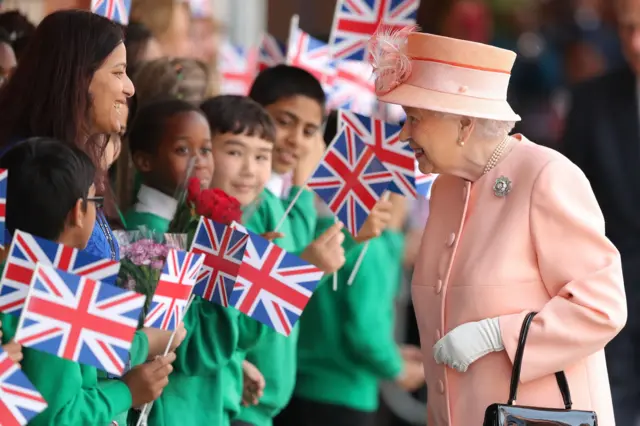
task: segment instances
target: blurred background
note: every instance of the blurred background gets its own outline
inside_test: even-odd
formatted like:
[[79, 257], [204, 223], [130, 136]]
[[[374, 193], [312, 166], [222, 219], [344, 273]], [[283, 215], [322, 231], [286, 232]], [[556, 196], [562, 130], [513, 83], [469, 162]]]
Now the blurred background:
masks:
[[[572, 85], [624, 66], [611, 0], [422, 0], [416, 20], [424, 31], [491, 44], [517, 51], [518, 57], [512, 75], [509, 97], [512, 106], [522, 117], [521, 127], [516, 129], [538, 143], [556, 147], [562, 132], [569, 99], [568, 92]], [[292, 15], [300, 15], [299, 27], [320, 40], [328, 41], [336, 0], [202, 0], [191, 3], [192, 10], [196, 2], [207, 18], [200, 22], [192, 19], [186, 28], [173, 24], [169, 30], [154, 24], [154, 15], [163, 4], [174, 0], [149, 0], [144, 22], [168, 51], [174, 45], [178, 56], [192, 56], [211, 65], [211, 72], [215, 74], [223, 39], [229, 40], [233, 45], [248, 47], [257, 45], [265, 32], [286, 41]], [[392, 385], [383, 385], [379, 426], [424, 425], [426, 390], [412, 395], [405, 394]], [[423, 225], [419, 220], [408, 232], [403, 292], [398, 300], [397, 337], [400, 342], [419, 344], [414, 315], [410, 301], [409, 284], [417, 241]], [[18, 9], [35, 25], [47, 14], [62, 8], [89, 8], [91, 0], [5, 0], [0, 2], [4, 10]], [[202, 38], [189, 54], [182, 50], [180, 36], [195, 40], [202, 31]]]

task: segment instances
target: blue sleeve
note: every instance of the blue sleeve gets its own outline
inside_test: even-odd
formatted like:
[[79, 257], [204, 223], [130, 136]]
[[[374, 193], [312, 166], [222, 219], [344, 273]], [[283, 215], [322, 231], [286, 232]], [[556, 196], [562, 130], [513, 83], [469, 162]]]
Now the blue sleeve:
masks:
[[[98, 211], [96, 217], [96, 222], [93, 229], [92, 234], [88, 242], [84, 252], [100, 258], [107, 259], [120, 260], [120, 252], [118, 243], [102, 211]], [[113, 246], [113, 256], [112, 253], [112, 244]], [[111, 244], [109, 241], [110, 238]]]

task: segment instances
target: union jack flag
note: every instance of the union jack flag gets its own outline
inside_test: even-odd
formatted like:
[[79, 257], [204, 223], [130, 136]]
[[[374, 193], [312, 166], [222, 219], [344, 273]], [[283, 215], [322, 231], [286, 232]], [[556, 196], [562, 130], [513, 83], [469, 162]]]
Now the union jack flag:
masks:
[[[323, 273], [319, 268], [306, 262], [254, 233], [245, 230], [248, 234], [249, 240], [233, 291], [230, 300], [230, 304], [243, 313], [284, 335], [288, 336], [298, 320], [322, 277]], [[243, 228], [234, 224], [238, 230]]]
[[416, 164], [416, 188], [419, 195], [428, 199], [430, 198], [431, 192], [432, 187], [435, 180], [438, 176], [437, 174], [428, 174], [426, 175], [420, 172], [417, 167], [417, 161]]
[[415, 24], [420, 0], [338, 0], [336, 6], [330, 39], [331, 51], [334, 60], [367, 60], [366, 52], [368, 41], [380, 25], [386, 28], [397, 30]]
[[91, 365], [114, 375], [121, 375], [129, 358], [129, 351], [145, 300], [143, 295], [84, 277], [78, 276], [40, 263], [36, 268], [33, 279], [16, 332], [15, 340], [25, 346], [80, 363]]
[[11, 244], [0, 284], [0, 312], [9, 313], [20, 316], [35, 268], [38, 263], [52, 266], [61, 270], [110, 284], [115, 284], [120, 267], [120, 263], [109, 259], [101, 259], [81, 251], [37, 237], [22, 231], [16, 230]]
[[393, 180], [393, 176], [375, 156], [374, 151], [348, 126], [343, 126], [326, 152], [325, 156], [309, 180], [308, 184], [346, 226], [352, 235], [356, 235], [372, 209]]
[[12, 361], [6, 352], [5, 353], [0, 346], [0, 424], [7, 426], [19, 426], [26, 425], [35, 416], [46, 409], [47, 403], [21, 370], [19, 364]]
[[241, 47], [232, 45], [230, 42], [226, 41], [222, 43], [220, 55], [219, 68], [222, 77], [221, 86], [221, 93], [225, 94], [242, 95], [247, 95], [249, 91], [257, 73], [257, 64], [258, 56], [256, 47], [245, 49]]
[[376, 96], [374, 87], [374, 83], [371, 79], [372, 69], [369, 63], [353, 61], [340, 61], [337, 65], [334, 83], [328, 97], [327, 106], [327, 110], [336, 110], [343, 108], [356, 113], [366, 115], [372, 115], [376, 104]]
[[296, 29], [289, 37], [289, 42], [287, 54], [287, 64], [304, 69], [313, 75], [323, 86], [326, 92], [329, 92], [335, 76], [335, 63], [332, 61], [329, 50], [329, 46], [325, 43], [312, 37], [308, 34], [300, 29]]
[[4, 169], [0, 169], [0, 248], [4, 248], [7, 241], [5, 241], [6, 237], [5, 231], [6, 227], [5, 220], [6, 222], [6, 202], [7, 194], [8, 174], [8, 170]]
[[204, 259], [204, 255], [174, 249], [170, 249], [161, 275], [151, 301], [149, 312], [146, 317], [144, 323], [145, 327], [151, 327], [169, 331], [174, 331], [182, 320], [185, 308], [194, 286]]
[[229, 298], [232, 292], [243, 258], [249, 237], [246, 233], [208, 219], [201, 217], [192, 244], [191, 250], [196, 253], [201, 253], [205, 255], [204, 263], [199, 273], [193, 293], [208, 301], [216, 303], [225, 307], [229, 306]]
[[123, 25], [127, 25], [129, 21], [129, 17], [131, 6], [131, 0], [92, 0], [91, 5], [91, 11]]
[[259, 72], [260, 71], [286, 62], [286, 45], [277, 40], [276, 38], [269, 34], [263, 34], [260, 44], [259, 52], [258, 65]]
[[363, 141], [373, 149], [377, 158], [393, 175], [393, 181], [389, 186], [389, 191], [413, 198], [417, 198], [416, 185], [416, 171], [415, 166], [416, 162], [414, 153], [409, 144], [400, 140], [400, 133], [403, 127], [383, 122], [384, 121], [346, 111], [340, 110], [338, 114], [338, 121], [340, 125], [345, 125], [352, 128], [357, 135], [361, 137]]

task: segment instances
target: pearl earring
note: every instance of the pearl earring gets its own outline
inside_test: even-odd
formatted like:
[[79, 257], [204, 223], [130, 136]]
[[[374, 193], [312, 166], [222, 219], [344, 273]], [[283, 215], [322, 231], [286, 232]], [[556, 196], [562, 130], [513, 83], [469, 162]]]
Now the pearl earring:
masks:
[[457, 144], [462, 147], [463, 147], [465, 143], [463, 139], [462, 138], [458, 138]]

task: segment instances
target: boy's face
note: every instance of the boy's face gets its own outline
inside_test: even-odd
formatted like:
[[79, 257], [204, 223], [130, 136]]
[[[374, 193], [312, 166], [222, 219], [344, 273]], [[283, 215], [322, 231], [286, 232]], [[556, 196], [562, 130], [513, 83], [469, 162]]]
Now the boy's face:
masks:
[[[140, 154], [141, 158], [134, 158], [139, 169], [148, 176], [147, 184], [169, 195], [174, 195], [180, 185], [184, 184], [186, 178], [193, 176], [199, 179], [203, 188], [209, 187], [214, 169], [210, 131], [206, 118], [200, 113], [192, 111], [177, 114], [165, 120], [163, 136], [155, 155]], [[192, 156], [196, 157], [191, 175], [187, 176], [189, 163]]]
[[249, 136], [244, 134], [236, 135], [227, 133], [213, 136], [213, 156], [215, 160], [215, 167], [211, 187], [224, 190], [228, 195], [236, 197], [243, 207], [248, 205], [256, 199], [263, 189], [271, 174], [271, 168], [273, 144], [256, 136]]
[[322, 124], [323, 112], [321, 105], [315, 100], [301, 95], [297, 95], [287, 98], [283, 98], [272, 104], [265, 107], [275, 121], [277, 131], [272, 163], [273, 171], [281, 175], [290, 172], [297, 166], [298, 160], [306, 154]]

